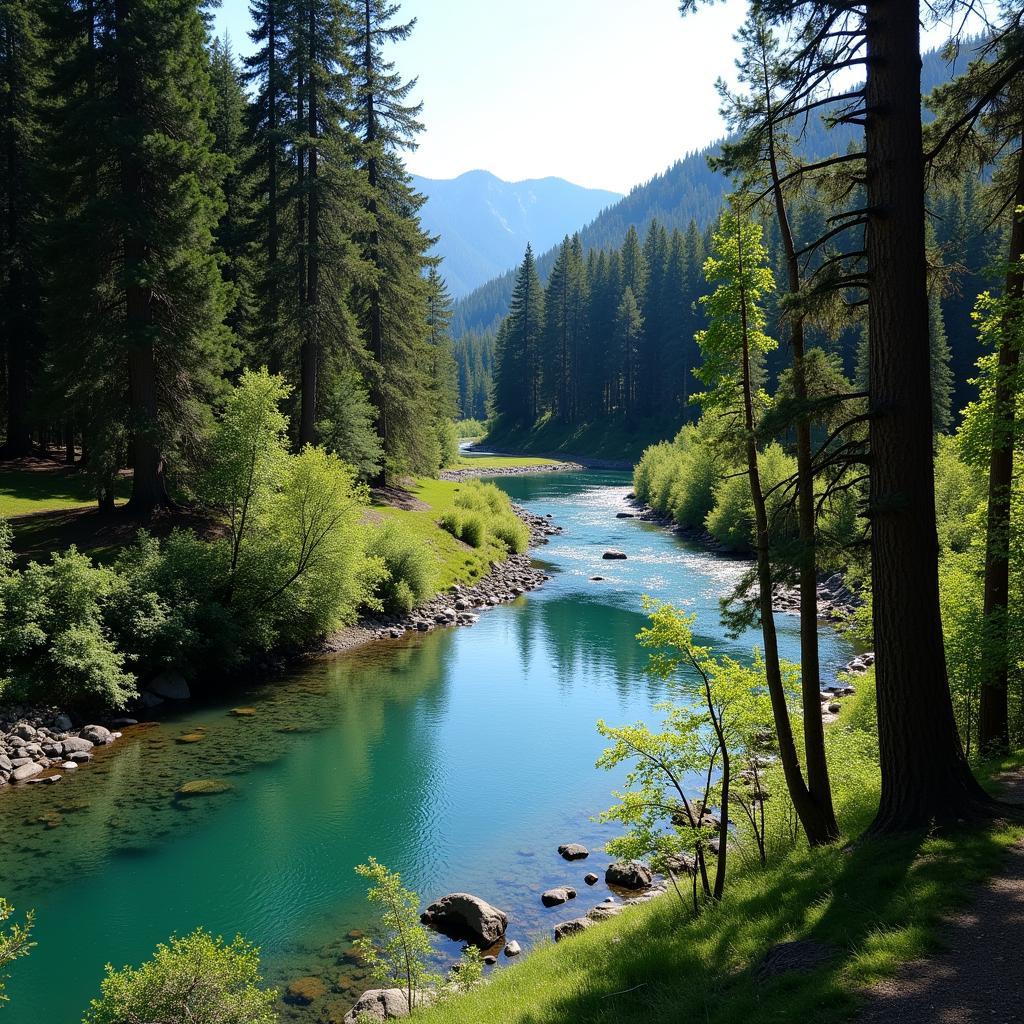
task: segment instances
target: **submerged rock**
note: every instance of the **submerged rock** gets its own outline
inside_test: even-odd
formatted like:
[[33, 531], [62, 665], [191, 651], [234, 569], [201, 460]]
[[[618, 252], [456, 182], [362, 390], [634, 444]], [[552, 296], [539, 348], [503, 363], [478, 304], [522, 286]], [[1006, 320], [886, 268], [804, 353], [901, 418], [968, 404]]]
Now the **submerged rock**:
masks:
[[214, 779], [206, 779], [202, 780], [195, 780], [185, 783], [176, 790], [176, 795], [180, 797], [189, 797], [221, 794], [230, 791], [233, 787], [228, 781]]
[[469, 939], [482, 948], [490, 947], [504, 935], [508, 922], [508, 915], [479, 897], [466, 893], [452, 893], [431, 904], [421, 915], [421, 921], [453, 939]]
[[547, 890], [542, 894], [541, 898], [542, 902], [545, 907], [553, 907], [564, 903], [576, 897], [576, 890], [568, 885]]
[[325, 982], [320, 978], [313, 976], [308, 976], [295, 980], [287, 986], [284, 998], [285, 1002], [300, 1006], [307, 1006], [326, 995], [328, 990]]

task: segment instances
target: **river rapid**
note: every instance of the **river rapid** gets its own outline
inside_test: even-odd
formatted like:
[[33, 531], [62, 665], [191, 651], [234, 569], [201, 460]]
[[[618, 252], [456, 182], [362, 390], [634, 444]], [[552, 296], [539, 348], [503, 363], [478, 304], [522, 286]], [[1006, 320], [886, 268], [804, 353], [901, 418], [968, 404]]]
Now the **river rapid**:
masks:
[[[653, 524], [615, 517], [627, 509], [628, 474], [592, 471], [502, 478], [497, 483], [529, 511], [551, 516], [565, 531], [533, 554], [553, 578], [539, 591], [484, 613], [475, 626], [411, 635], [295, 666], [282, 678], [221, 701], [167, 713], [158, 722], [127, 729], [124, 739], [56, 786], [20, 788], [0, 796], [0, 892], [22, 911], [35, 907], [37, 949], [13, 968], [4, 1024], [74, 1024], [97, 991], [105, 963], [139, 963], [163, 940], [201, 925], [225, 937], [241, 933], [261, 947], [267, 980], [283, 988], [298, 978], [316, 979], [309, 1006], [282, 1004], [282, 1021], [338, 1021], [368, 982], [349, 946], [368, 923], [364, 884], [352, 869], [371, 854], [398, 871], [426, 902], [458, 889], [474, 892], [510, 913], [508, 936], [528, 947], [560, 921], [579, 916], [608, 895], [603, 882], [590, 889], [581, 878], [609, 863], [599, 847], [612, 833], [592, 821], [622, 778], [593, 767], [603, 745], [594, 723], [648, 720], [667, 690], [644, 673], [645, 656], [633, 638], [642, 626], [641, 595], [669, 599], [697, 613], [700, 637], [719, 651], [747, 658], [758, 635], [728, 640], [719, 624], [718, 603], [747, 566], [698, 549]], [[853, 654], [850, 643], [823, 626], [821, 637], [823, 676], [829, 679]], [[229, 784], [221, 794], [185, 799], [175, 795], [182, 783], [203, 778]], [[778, 616], [782, 654], [795, 660], [800, 649], [796, 616]], [[580, 896], [562, 907], [543, 909], [539, 893], [558, 883], [576, 886]], [[555, 851], [564, 842], [584, 842], [593, 852], [588, 860], [566, 864]], [[601, 560], [610, 546], [628, 553], [626, 561]], [[457, 956], [458, 946], [439, 939], [439, 956]]]

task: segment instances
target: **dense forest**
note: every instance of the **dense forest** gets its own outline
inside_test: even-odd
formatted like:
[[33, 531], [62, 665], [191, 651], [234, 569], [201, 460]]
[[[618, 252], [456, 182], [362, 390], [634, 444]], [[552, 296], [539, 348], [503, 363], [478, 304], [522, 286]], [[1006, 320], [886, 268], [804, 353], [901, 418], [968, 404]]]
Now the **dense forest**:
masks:
[[381, 0], [360, 2], [260, 0], [252, 5], [254, 53], [240, 64], [227, 42], [211, 38], [201, 9], [187, 0], [136, 3], [96, 0], [49, 5], [26, 1], [3, 5], [0, 48], [4, 89], [2, 203], [2, 343], [7, 458], [58, 445], [95, 477], [101, 501], [111, 503], [116, 473], [127, 464], [134, 469], [130, 508], [143, 514], [174, 500], [174, 491], [187, 487], [212, 416], [242, 369], [265, 366], [289, 381], [294, 446], [317, 442], [346, 455], [367, 479], [398, 470], [432, 472], [440, 463], [444, 424], [455, 412], [455, 371], [448, 334], [449, 301], [417, 217], [423, 199], [413, 190], [401, 157], [420, 131], [419, 108], [408, 100], [409, 88], [384, 52], [411, 32]]

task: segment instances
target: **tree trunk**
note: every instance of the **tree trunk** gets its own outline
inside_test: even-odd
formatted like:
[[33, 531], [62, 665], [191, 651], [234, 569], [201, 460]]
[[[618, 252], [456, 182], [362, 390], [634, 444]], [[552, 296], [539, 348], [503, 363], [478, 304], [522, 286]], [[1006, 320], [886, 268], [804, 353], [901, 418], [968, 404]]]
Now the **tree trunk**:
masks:
[[[755, 519], [756, 549], [756, 566], [759, 594], [759, 612], [764, 650], [765, 676], [771, 702], [780, 758], [788, 791], [810, 844], [819, 845], [829, 842], [834, 838], [830, 833], [820, 807], [813, 802], [804, 779], [794, 739], [782, 676], [773, 604], [774, 577], [771, 563], [770, 536], [767, 509], [759, 472], [759, 460], [754, 433], [753, 392], [746, 309], [746, 293], [741, 295], [742, 353], [742, 380], [747, 471]], [[820, 699], [815, 697], [815, 715], [821, 720]], [[741, 250], [740, 276], [743, 275]]]
[[918, 4], [868, 0], [865, 14], [867, 50], [866, 109], [866, 184], [869, 213], [866, 242], [869, 273], [870, 517], [878, 724], [882, 784], [880, 806], [871, 830], [889, 834], [980, 813], [988, 799], [969, 770], [956, 728], [947, 678], [939, 604], [938, 549], [935, 516], [928, 303], [926, 278]]
[[[801, 687], [808, 798], [815, 810], [814, 837], [808, 832], [810, 842], [834, 841], [840, 835], [834, 809], [826, 755], [820, 696], [821, 689], [818, 632], [816, 529], [811, 433], [807, 410], [807, 392], [803, 317], [797, 316], [792, 325], [793, 380], [795, 396], [799, 406], [796, 428], [798, 521], [801, 660]], [[800, 267], [779, 175], [772, 122], [771, 95], [766, 66], [765, 91], [769, 137], [769, 161], [773, 184], [777, 218], [786, 259], [789, 292], [795, 297], [799, 295], [801, 284]]]
[[268, 220], [267, 257], [268, 270], [267, 283], [268, 292], [267, 303], [269, 330], [267, 341], [269, 369], [273, 373], [279, 373], [281, 365], [280, 343], [277, 330], [279, 311], [278, 277], [279, 243], [278, 209], [279, 205], [278, 162], [279, 149], [278, 128], [277, 46], [278, 30], [276, 4], [271, 3], [268, 7], [267, 45], [268, 49], [268, 85], [267, 89], [268, 147], [267, 216]]
[[[1009, 551], [1016, 425], [1015, 421], [1020, 353], [1015, 331], [1020, 311], [1017, 307], [1024, 296], [1024, 277], [1020, 265], [1024, 250], [1024, 214], [1013, 213], [1005, 296], [1008, 306], [1000, 336], [993, 411], [993, 434], [989, 468], [986, 555], [984, 582], [984, 614], [987, 638], [991, 646], [990, 661], [983, 666], [987, 673], [981, 682], [978, 727], [980, 748], [985, 752], [1005, 750], [1009, 748], [1008, 702], [1008, 607], [1010, 564]], [[1024, 140], [1023, 136], [1017, 162], [1017, 179], [1012, 210], [1024, 205]]]

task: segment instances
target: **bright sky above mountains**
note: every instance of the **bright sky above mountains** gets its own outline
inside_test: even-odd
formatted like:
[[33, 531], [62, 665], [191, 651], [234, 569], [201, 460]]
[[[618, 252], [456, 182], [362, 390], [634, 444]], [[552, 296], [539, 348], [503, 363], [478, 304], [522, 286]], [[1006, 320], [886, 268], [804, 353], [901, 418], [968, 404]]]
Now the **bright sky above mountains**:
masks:
[[[419, 19], [413, 37], [395, 49], [394, 59], [404, 74], [419, 77], [417, 96], [425, 102], [420, 148], [407, 159], [411, 171], [427, 177], [448, 178], [479, 167], [510, 181], [555, 175], [582, 185], [624, 192], [658, 173], [687, 152], [702, 147], [723, 134], [714, 82], [720, 75], [732, 80], [737, 47], [732, 38], [742, 19], [746, 0], [726, 0], [682, 19], [674, 0], [413, 0], [403, 0], [402, 17]], [[248, 53], [248, 0], [223, 0], [217, 24], [230, 32], [236, 51]]]

